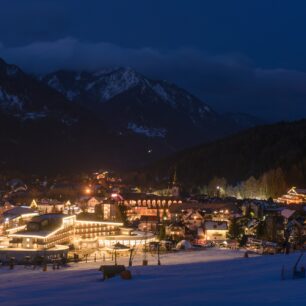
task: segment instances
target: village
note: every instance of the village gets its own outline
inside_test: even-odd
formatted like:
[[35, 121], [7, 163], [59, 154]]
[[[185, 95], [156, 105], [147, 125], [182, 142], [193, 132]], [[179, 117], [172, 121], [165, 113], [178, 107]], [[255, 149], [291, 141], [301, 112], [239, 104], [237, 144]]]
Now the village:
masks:
[[117, 257], [124, 256], [130, 259], [130, 265], [135, 255], [143, 257], [143, 266], [148, 264], [147, 256], [149, 252], [157, 254], [182, 250], [215, 248], [230, 249], [243, 249], [246, 253], [266, 254], [287, 253], [304, 248], [306, 233], [306, 190], [292, 188], [284, 195], [276, 199], [263, 200], [255, 199], [239, 199], [220, 194], [218, 185], [216, 188], [216, 196], [198, 195], [181, 196], [180, 187], [174, 179], [169, 186], [167, 194], [161, 195], [157, 192], [142, 192], [139, 187], [129, 186], [119, 177], [107, 171], [98, 171], [77, 184], [63, 179], [51, 184], [45, 180], [34, 179], [30, 185], [19, 179], [14, 179], [5, 183], [6, 189], [1, 194], [0, 219], [0, 259], [2, 265], [29, 264], [53, 264], [60, 262], [108, 259], [116, 263]]

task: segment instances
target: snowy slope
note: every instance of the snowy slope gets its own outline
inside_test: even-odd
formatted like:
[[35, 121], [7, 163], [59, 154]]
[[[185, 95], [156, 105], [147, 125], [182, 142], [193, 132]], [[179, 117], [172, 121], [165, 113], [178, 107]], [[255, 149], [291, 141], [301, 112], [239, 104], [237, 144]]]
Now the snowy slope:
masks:
[[[282, 265], [291, 266], [297, 258], [298, 254], [243, 258], [241, 252], [237, 251], [212, 250], [192, 252], [183, 252], [176, 254], [162, 255], [162, 266], [155, 266], [151, 265], [147, 267], [135, 266], [131, 268], [134, 278], [130, 281], [124, 281], [119, 278], [114, 278], [104, 282], [101, 281], [101, 274], [97, 270], [100, 263], [77, 264], [65, 270], [43, 272], [25, 270], [21, 267], [16, 270], [10, 271], [5, 268], [0, 271], [0, 301], [1, 305], [143, 305], [287, 305], [305, 305], [305, 295], [306, 279], [280, 281], [280, 272]], [[149, 257], [149, 265], [157, 259]], [[121, 259], [121, 263], [127, 263], [127, 258]], [[305, 258], [302, 264], [306, 264]]]

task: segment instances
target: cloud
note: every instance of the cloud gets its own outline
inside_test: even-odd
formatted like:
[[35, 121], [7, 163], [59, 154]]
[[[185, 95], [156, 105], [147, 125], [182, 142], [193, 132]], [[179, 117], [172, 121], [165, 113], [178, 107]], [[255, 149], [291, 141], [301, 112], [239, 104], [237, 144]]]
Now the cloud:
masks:
[[119, 66], [129, 66], [150, 77], [167, 80], [176, 83], [192, 92], [219, 110], [226, 111], [236, 111], [249, 112], [267, 119], [273, 118], [274, 120], [287, 119], [292, 119], [306, 116], [306, 73], [298, 71], [282, 69], [267, 69], [255, 66], [250, 59], [241, 54], [211, 55], [193, 48], [183, 48], [163, 51], [151, 48], [127, 48], [105, 42], [96, 43], [80, 41], [70, 37], [53, 41], [35, 42], [24, 46], [16, 47], [7, 47], [0, 43], [0, 56], [10, 63], [15, 63], [26, 71], [33, 73], [45, 73], [60, 69], [97, 70], [101, 68]]

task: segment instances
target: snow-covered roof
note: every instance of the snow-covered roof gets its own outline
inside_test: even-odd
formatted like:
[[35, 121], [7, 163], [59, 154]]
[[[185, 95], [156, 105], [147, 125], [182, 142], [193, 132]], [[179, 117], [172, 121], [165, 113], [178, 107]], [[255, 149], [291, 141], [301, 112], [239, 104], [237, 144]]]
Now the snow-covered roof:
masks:
[[295, 189], [295, 191], [299, 194], [301, 194], [306, 195], [306, 189]]
[[284, 209], [281, 211], [281, 215], [286, 218], [289, 219], [295, 212], [295, 210], [287, 209], [288, 208]]
[[205, 230], [226, 230], [228, 229], [228, 225], [227, 222], [223, 221], [205, 221], [204, 226]]
[[3, 213], [3, 216], [6, 218], [12, 219], [20, 216], [28, 214], [32, 214], [36, 212], [32, 209], [28, 207], [22, 206], [17, 206]]

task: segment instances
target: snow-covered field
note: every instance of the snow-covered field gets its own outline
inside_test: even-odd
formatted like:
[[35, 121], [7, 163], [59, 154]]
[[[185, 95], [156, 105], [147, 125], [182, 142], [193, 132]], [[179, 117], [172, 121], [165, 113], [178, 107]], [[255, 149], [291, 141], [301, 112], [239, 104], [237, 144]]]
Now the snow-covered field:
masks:
[[[306, 279], [292, 280], [280, 280], [280, 273], [283, 263], [287, 268], [292, 267], [299, 254], [266, 256], [256, 256], [248, 258], [243, 258], [243, 252], [226, 250], [211, 249], [202, 251], [188, 251], [165, 255], [161, 258], [162, 266], [156, 266], [156, 258], [149, 257], [149, 266], [132, 266], [133, 280], [125, 281], [118, 277], [101, 282], [101, 274], [98, 270], [101, 263], [97, 262], [72, 264], [69, 268], [54, 271], [50, 269], [46, 272], [27, 270], [20, 266], [13, 270], [9, 270], [5, 267], [0, 269], [0, 305], [96, 305], [288, 305], [306, 305]], [[121, 258], [118, 263], [127, 264], [128, 258]], [[135, 264], [140, 264], [141, 258], [135, 258]], [[300, 263], [305, 266], [306, 258]]]

